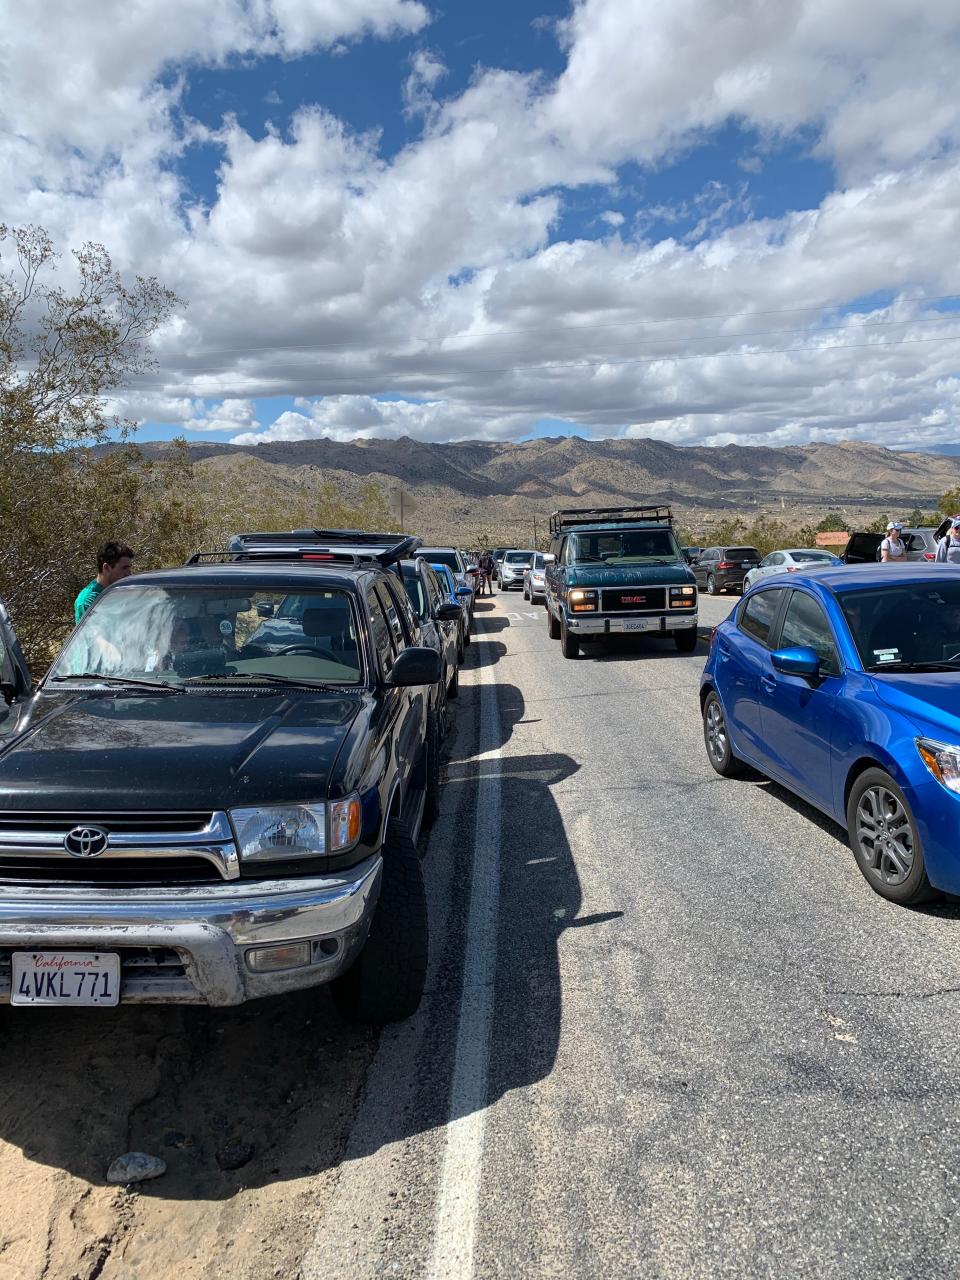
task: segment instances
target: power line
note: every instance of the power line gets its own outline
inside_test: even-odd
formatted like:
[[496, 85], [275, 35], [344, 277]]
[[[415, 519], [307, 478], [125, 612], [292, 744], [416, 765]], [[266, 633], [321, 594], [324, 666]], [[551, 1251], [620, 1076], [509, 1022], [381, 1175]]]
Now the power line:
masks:
[[[510, 336], [527, 333], [564, 333], [595, 329], [669, 324], [681, 322], [735, 319], [753, 316], [793, 314], [836, 310], [848, 304], [836, 303], [823, 303], [799, 307], [771, 309], [755, 309], [736, 312], [616, 321], [592, 322], [547, 328], [536, 326], [454, 335], [437, 339], [414, 334], [416, 341], [439, 342]], [[226, 355], [278, 351], [350, 349], [363, 344], [363, 339], [343, 342], [315, 342], [267, 344], [211, 349], [205, 355]], [[960, 300], [960, 293], [926, 297], [896, 298], [895, 302], [904, 304], [927, 303]], [[888, 323], [906, 323], [909, 321], [892, 321]]]

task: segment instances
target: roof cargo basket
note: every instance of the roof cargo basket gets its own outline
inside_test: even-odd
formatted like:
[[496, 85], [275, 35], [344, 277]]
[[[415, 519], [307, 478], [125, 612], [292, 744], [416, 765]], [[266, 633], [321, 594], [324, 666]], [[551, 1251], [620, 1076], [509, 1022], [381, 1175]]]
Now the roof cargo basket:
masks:
[[348, 530], [295, 530], [287, 532], [264, 532], [235, 534], [230, 537], [226, 551], [199, 551], [189, 558], [187, 564], [269, 561], [278, 562], [304, 561], [356, 567], [366, 563], [376, 563], [384, 567], [413, 555], [422, 542], [419, 537], [396, 534], [378, 534]]
[[596, 524], [618, 524], [635, 523], [647, 521], [672, 524], [673, 519], [670, 505], [650, 505], [649, 506], [565, 509], [556, 511], [550, 516], [549, 525], [551, 537], [556, 537], [562, 532], [580, 526]]

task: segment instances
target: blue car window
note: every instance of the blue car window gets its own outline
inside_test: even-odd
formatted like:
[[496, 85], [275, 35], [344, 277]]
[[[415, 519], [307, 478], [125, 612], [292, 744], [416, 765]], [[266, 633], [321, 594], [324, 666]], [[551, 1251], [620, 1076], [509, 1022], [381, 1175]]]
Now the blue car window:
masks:
[[820, 604], [810, 596], [800, 591], [793, 591], [788, 604], [784, 619], [779, 643], [780, 647], [804, 646], [814, 649], [820, 660], [821, 672], [826, 675], [838, 675], [840, 670], [838, 657], [833, 635], [829, 622]]
[[744, 632], [768, 647], [771, 628], [777, 614], [783, 594], [783, 588], [772, 588], [755, 593], [748, 597], [741, 608], [738, 620], [738, 626]]

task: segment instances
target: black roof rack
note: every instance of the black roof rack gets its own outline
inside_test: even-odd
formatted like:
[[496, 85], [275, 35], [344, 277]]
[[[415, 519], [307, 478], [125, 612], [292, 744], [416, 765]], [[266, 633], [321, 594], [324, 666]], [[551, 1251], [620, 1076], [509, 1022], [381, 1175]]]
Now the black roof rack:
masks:
[[187, 565], [264, 561], [318, 561], [334, 566], [358, 567], [373, 563], [386, 567], [413, 554], [422, 541], [419, 537], [396, 534], [379, 535], [360, 531], [334, 530], [296, 530], [287, 532], [248, 533], [231, 535], [226, 551], [198, 551], [187, 560]]
[[632, 523], [647, 521], [673, 524], [672, 510], [669, 505], [647, 505], [649, 506], [564, 509], [556, 511], [550, 516], [549, 525], [551, 537], [556, 537], [563, 531], [574, 527], [592, 524], [609, 524]]

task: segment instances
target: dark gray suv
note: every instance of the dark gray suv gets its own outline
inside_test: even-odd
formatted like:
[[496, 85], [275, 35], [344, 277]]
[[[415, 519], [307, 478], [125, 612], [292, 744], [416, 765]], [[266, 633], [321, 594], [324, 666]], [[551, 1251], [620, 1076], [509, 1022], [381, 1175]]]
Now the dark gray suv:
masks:
[[749, 546], [733, 546], [729, 547], [712, 547], [705, 549], [698, 559], [692, 566], [698, 585], [709, 594], [719, 594], [732, 588], [742, 591], [746, 573], [760, 564], [761, 556], [757, 549]]

